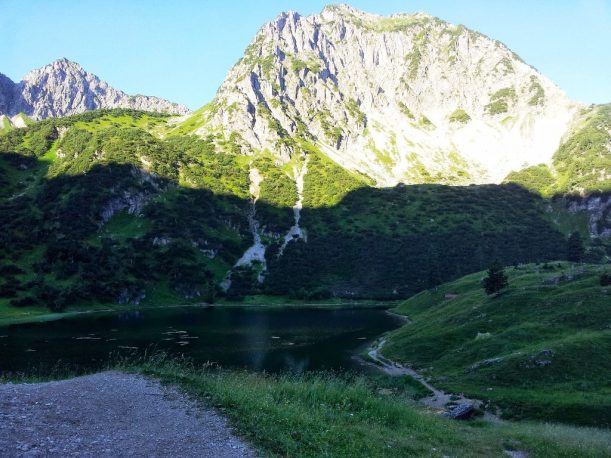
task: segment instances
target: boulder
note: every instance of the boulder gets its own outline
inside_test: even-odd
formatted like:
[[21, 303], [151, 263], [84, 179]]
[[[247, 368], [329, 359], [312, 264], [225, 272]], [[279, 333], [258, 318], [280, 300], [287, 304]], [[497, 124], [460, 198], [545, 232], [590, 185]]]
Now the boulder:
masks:
[[471, 403], [465, 402], [466, 403], [461, 403], [454, 407], [450, 411], [450, 417], [454, 419], [468, 419], [474, 414], [475, 410], [475, 406]]

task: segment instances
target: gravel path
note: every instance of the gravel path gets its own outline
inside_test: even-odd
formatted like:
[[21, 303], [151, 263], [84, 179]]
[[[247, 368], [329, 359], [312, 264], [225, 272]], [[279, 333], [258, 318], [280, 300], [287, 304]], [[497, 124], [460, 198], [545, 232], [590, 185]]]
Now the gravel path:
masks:
[[0, 384], [0, 456], [5, 457], [241, 457], [256, 457], [256, 453], [230, 430], [225, 419], [211, 409], [203, 407], [174, 388], [168, 388], [153, 379], [116, 372], [106, 372], [67, 380], [35, 384]]

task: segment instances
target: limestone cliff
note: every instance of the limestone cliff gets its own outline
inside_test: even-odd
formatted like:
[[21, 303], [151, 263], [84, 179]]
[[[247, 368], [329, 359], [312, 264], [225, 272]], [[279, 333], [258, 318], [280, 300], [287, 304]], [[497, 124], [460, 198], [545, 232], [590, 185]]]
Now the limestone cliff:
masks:
[[0, 74], [0, 114], [13, 118], [20, 112], [36, 120], [52, 117], [66, 116], [100, 108], [129, 108], [146, 111], [165, 112], [173, 114], [186, 114], [190, 111], [184, 106], [156, 97], [139, 95], [131, 96], [114, 88], [91, 73], [87, 72], [78, 64], [63, 58], [41, 68], [31, 71], [18, 83], [14, 83], [4, 75]]
[[303, 138], [316, 143], [330, 157], [344, 167], [370, 176], [381, 186], [403, 183], [439, 182], [453, 184], [499, 182], [511, 171], [550, 160], [578, 107], [554, 84], [501, 43], [460, 25], [454, 25], [422, 13], [378, 16], [341, 5], [326, 7], [320, 14], [302, 16], [294, 12], [284, 13], [262, 27], [246, 50], [244, 57], [232, 68], [212, 103], [186, 122], [201, 136], [213, 132], [238, 133], [245, 151], [269, 149], [285, 162], [296, 149], [292, 139]]

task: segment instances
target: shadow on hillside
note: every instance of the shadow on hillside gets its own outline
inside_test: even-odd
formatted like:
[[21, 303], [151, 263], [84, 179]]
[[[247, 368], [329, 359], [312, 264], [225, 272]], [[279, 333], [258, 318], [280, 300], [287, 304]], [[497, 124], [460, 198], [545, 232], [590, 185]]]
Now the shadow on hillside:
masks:
[[[37, 193], [22, 182], [12, 183], [4, 176], [0, 239], [4, 263], [16, 263], [36, 274], [40, 284], [62, 290], [67, 284], [76, 289], [72, 299], [87, 295], [104, 300], [133, 300], [134, 294], [156, 282], [168, 283], [186, 297], [206, 291], [209, 297], [214, 269], [231, 267], [252, 242], [247, 216], [251, 201], [202, 189], [190, 189], [123, 163], [92, 167], [86, 174], [42, 180]], [[259, 292], [309, 297], [324, 296], [402, 298], [450, 279], [485, 268], [495, 258], [505, 264], [556, 259], [564, 257], [564, 238], [544, 216], [540, 198], [515, 185], [453, 187], [437, 185], [400, 186], [386, 189], [362, 188], [349, 193], [333, 208], [304, 208], [300, 224], [307, 230], [307, 243], [298, 239], [290, 243], [282, 256], [278, 256], [280, 240], [268, 239], [266, 282], [261, 286], [245, 271], [234, 286], [236, 295]], [[35, 167], [35, 160], [18, 155], [2, 154], [3, 170], [16, 172]], [[257, 204], [259, 213], [268, 216], [293, 210], [289, 208], [274, 208], [263, 202]]]

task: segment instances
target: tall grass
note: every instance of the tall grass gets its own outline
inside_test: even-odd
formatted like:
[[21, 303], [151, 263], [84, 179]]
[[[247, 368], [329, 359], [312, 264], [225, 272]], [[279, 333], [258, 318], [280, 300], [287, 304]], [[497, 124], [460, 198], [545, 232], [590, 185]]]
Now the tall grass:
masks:
[[162, 353], [133, 359], [123, 359], [112, 364], [114, 369], [153, 376], [165, 382], [181, 386], [188, 393], [225, 414], [242, 435], [258, 447], [264, 455], [297, 457], [364, 456], [372, 457], [397, 456], [439, 457], [444, 456], [478, 457], [501, 456], [505, 450], [525, 450], [533, 457], [602, 457], [611, 454], [611, 433], [605, 430], [533, 423], [494, 423], [477, 420], [470, 422], [457, 422], [424, 410], [400, 390], [381, 389], [379, 383], [365, 376], [316, 373], [300, 375], [256, 373], [222, 369], [209, 365], [197, 365], [187, 359], [172, 359]]

